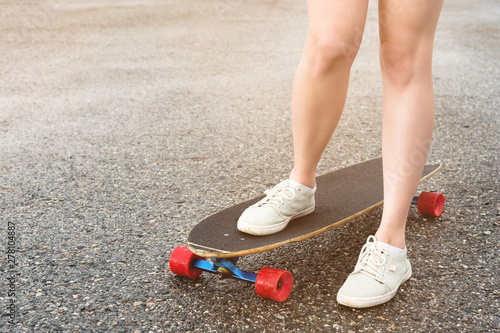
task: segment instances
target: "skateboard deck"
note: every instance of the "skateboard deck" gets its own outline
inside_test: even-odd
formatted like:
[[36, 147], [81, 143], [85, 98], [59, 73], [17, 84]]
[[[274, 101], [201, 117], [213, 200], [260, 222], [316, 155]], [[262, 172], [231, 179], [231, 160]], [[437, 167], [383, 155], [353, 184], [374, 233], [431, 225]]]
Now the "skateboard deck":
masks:
[[[188, 237], [187, 243], [190, 250], [196, 255], [209, 258], [232, 258], [267, 251], [291, 242], [298, 242], [317, 235], [346, 223], [382, 205], [383, 201], [383, 185], [382, 158], [377, 158], [328, 173], [317, 178], [316, 207], [314, 213], [303, 217], [292, 220], [284, 230], [276, 234], [265, 236], [255, 236], [240, 232], [236, 227], [238, 218], [246, 208], [264, 197], [264, 195], [228, 208], [206, 218], [193, 227]], [[432, 176], [440, 170], [441, 164], [425, 165], [421, 178], [422, 181]]]

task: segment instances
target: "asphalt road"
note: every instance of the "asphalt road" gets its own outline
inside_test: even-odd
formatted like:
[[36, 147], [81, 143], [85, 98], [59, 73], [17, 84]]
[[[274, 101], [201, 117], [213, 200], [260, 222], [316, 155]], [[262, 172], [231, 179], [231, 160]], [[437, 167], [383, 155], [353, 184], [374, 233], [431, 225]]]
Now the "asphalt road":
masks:
[[[366, 310], [353, 310], [336, 304], [335, 294], [352, 268], [367, 236], [375, 231], [381, 215], [380, 209], [318, 237], [240, 260], [243, 268], [254, 272], [266, 265], [292, 271], [296, 283], [289, 300], [281, 305], [258, 297], [250, 285], [206, 274], [193, 281], [170, 274], [167, 263], [172, 248], [185, 242], [190, 228], [206, 215], [257, 195], [289, 174], [292, 160], [290, 105], [292, 78], [301, 53], [307, 26], [305, 2], [288, 0], [224, 1], [209, 0], [25, 1], [4, 1], [0, 7], [0, 215], [2, 223], [0, 249], [0, 331], [27, 332], [378, 332], [488, 332], [500, 330], [499, 225], [499, 26], [500, 6], [496, 0], [446, 0], [435, 39], [434, 76], [437, 112], [434, 139], [428, 161], [443, 164], [443, 170], [421, 187], [444, 193], [448, 202], [441, 218], [423, 218], [413, 209], [410, 214], [407, 238], [414, 274], [390, 303]], [[362, 48], [354, 65], [345, 114], [319, 166], [319, 174], [379, 156], [382, 108], [377, 35], [376, 3], [372, 1]]]

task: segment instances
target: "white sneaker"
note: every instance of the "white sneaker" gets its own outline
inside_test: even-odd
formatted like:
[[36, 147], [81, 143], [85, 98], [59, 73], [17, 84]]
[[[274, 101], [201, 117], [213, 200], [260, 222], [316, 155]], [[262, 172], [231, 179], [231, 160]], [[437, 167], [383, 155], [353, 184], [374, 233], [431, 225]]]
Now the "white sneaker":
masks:
[[285, 180], [272, 189], [265, 192], [267, 196], [255, 204], [246, 209], [240, 217], [237, 223], [238, 230], [253, 235], [268, 235], [276, 233], [283, 230], [292, 219], [307, 215], [314, 212], [315, 206], [314, 194], [316, 190], [316, 185], [313, 190], [290, 180]]
[[364, 308], [374, 306], [385, 303], [394, 297], [400, 285], [409, 279], [412, 275], [412, 271], [410, 263], [407, 259], [407, 248], [400, 254], [391, 251], [383, 246], [383, 244], [377, 243], [374, 236], [369, 236], [367, 241], [362, 249], [355, 268], [338, 292], [337, 297], [337, 301], [341, 304], [351, 307], [358, 308]]

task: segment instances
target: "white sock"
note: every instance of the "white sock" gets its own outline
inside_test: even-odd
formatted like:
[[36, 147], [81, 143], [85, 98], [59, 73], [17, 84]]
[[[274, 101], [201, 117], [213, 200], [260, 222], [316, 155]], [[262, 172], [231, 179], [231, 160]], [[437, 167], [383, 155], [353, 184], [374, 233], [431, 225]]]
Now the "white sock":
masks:
[[376, 241], [376, 244], [380, 244], [381, 245], [389, 250], [394, 253], [400, 254], [404, 252], [404, 249], [399, 248], [388, 244], [380, 241]]
[[290, 182], [295, 185], [298, 186], [302, 187], [310, 191], [314, 191], [315, 190], [309, 187], [299, 183], [291, 179], [290, 178]]

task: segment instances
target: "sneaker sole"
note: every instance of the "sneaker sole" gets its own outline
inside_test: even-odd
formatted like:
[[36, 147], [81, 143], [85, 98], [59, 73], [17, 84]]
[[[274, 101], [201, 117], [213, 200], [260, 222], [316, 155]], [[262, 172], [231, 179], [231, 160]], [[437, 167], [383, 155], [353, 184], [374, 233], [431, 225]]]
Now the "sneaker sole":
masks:
[[291, 217], [287, 220], [283, 222], [269, 226], [254, 226], [242, 223], [238, 223], [237, 227], [239, 231], [253, 235], [262, 236], [274, 234], [279, 232], [285, 229], [290, 221], [294, 219], [308, 215], [314, 212], [315, 208], [316, 207], [312, 207], [297, 214]]
[[404, 276], [396, 288], [392, 291], [386, 294], [377, 297], [367, 298], [355, 298], [339, 294], [337, 294], [337, 302], [343, 305], [354, 308], [366, 308], [375, 306], [380, 305], [387, 302], [393, 298], [396, 294], [400, 286], [409, 279], [412, 275], [411, 265], [408, 271]]

